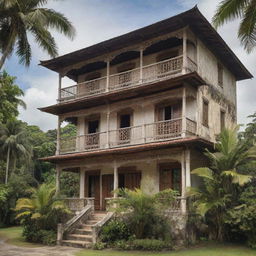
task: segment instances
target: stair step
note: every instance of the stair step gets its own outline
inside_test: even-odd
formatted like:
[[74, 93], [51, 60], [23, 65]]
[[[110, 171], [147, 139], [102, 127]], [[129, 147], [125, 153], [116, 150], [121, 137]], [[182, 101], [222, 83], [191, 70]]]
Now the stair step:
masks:
[[84, 223], [93, 225], [99, 222], [98, 220], [88, 220]]
[[79, 228], [80, 229], [92, 230], [92, 227], [95, 225], [91, 224], [86, 224], [88, 223], [84, 224], [81, 224]]
[[74, 240], [83, 241], [92, 242], [92, 236], [88, 235], [77, 234], [71, 233], [73, 234], [68, 234], [67, 236], [68, 240]]
[[75, 229], [74, 232], [75, 234], [90, 235], [92, 234], [92, 229], [90, 228], [77, 228], [79, 229]]
[[92, 243], [87, 241], [70, 240], [69, 240], [62, 240], [62, 245], [74, 247], [81, 248], [90, 248], [92, 245]]

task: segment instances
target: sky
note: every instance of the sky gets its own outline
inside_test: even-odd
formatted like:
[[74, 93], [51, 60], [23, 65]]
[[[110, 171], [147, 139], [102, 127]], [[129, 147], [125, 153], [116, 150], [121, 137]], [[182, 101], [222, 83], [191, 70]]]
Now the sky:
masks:
[[[60, 34], [53, 32], [55, 38], [59, 49], [59, 56], [94, 44], [128, 32], [167, 18], [189, 9], [197, 5], [200, 10], [210, 22], [220, 0], [61, 0], [57, 1], [49, 0], [47, 7], [63, 13], [72, 23], [76, 27], [77, 34], [74, 40], [72, 41]], [[21, 109], [19, 118], [31, 125], [38, 125], [43, 131], [56, 128], [57, 124], [57, 118], [53, 115], [41, 112], [37, 108], [55, 104], [57, 98], [58, 78], [58, 74], [43, 67], [39, 66], [40, 60], [45, 60], [50, 58], [36, 44], [30, 36], [33, 58], [29, 68], [22, 66], [19, 62], [15, 55], [11, 56], [5, 64], [5, 68], [10, 75], [17, 77], [16, 83], [23, 89], [25, 94], [23, 99], [27, 105], [27, 110]], [[248, 115], [253, 114], [256, 110], [256, 79], [242, 81], [237, 83], [238, 115], [238, 124], [244, 124], [249, 122]], [[256, 76], [256, 49], [252, 54], [248, 55], [240, 44], [237, 38], [237, 33], [239, 21], [238, 20], [226, 24], [218, 30], [220, 34], [253, 75]], [[66, 78], [62, 80], [64, 86], [76, 83]]]

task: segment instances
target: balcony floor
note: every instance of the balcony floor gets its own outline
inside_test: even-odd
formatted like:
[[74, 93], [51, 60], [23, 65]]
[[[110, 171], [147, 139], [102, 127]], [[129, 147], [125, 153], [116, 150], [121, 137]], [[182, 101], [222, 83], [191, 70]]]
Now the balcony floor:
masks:
[[68, 101], [61, 103], [38, 109], [42, 111], [56, 115], [57, 115], [74, 111], [78, 110], [92, 107], [96, 105], [102, 105], [106, 103], [106, 102], [110, 103], [118, 101], [136, 97], [149, 95], [158, 92], [181, 86], [183, 83], [187, 83], [193, 86], [199, 86], [207, 83], [199, 76], [197, 72], [193, 72], [184, 75], [180, 75], [176, 77], [171, 77], [168, 79], [164, 79], [160, 81], [156, 82], [143, 83], [135, 87], [126, 88], [126, 89], [123, 88], [119, 90], [103, 93], [104, 94], [93, 95], [89, 97], [85, 97]]
[[116, 154], [114, 155], [122, 154], [138, 152], [150, 150], [154, 149], [171, 147], [184, 146], [193, 145], [196, 147], [203, 148], [207, 147], [211, 148], [213, 147], [213, 143], [203, 138], [197, 136], [193, 136], [191, 137], [178, 139], [159, 142], [129, 146], [98, 150], [85, 152], [76, 152], [63, 154], [52, 156], [41, 158], [40, 160], [44, 161], [48, 161], [54, 163], [58, 163], [67, 160], [74, 160], [81, 159], [89, 157], [111, 154]]

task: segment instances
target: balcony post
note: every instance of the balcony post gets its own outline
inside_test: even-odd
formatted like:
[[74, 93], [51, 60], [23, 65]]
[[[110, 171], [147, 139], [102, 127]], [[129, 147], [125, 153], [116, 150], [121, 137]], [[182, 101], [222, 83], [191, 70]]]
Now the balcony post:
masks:
[[106, 82], [106, 92], [110, 91], [109, 90], [110, 75], [110, 61], [108, 58], [106, 62], [107, 62], [107, 67]]
[[113, 186], [114, 190], [114, 198], [115, 198], [119, 195], [117, 195], [116, 191], [118, 188], [118, 166], [116, 161], [114, 161], [114, 182]]
[[185, 151], [185, 160], [186, 176], [186, 187], [191, 187], [191, 180], [190, 165], [190, 151], [191, 150], [187, 149]]
[[61, 121], [59, 115], [58, 117], [57, 130], [57, 134], [56, 149], [56, 155], [59, 155], [60, 153], [60, 137], [61, 125]]
[[107, 148], [110, 148], [110, 133], [109, 135], [110, 131], [110, 107], [108, 103], [107, 110], [107, 131], [106, 135], [107, 139]]
[[143, 81], [143, 52], [144, 50], [142, 46], [140, 49], [140, 83], [144, 82]]
[[80, 191], [79, 196], [80, 198], [84, 198], [85, 196], [85, 168], [81, 167], [80, 170]]
[[183, 63], [182, 74], [186, 74], [187, 64], [187, 30], [185, 27], [183, 30]]
[[181, 180], [182, 178], [181, 183], [181, 194], [182, 200], [181, 198], [181, 203], [180, 208], [181, 206], [181, 211], [182, 213], [186, 213], [186, 198], [185, 200], [186, 192], [186, 178], [185, 161], [185, 151], [183, 150], [181, 154]]
[[56, 166], [56, 188], [55, 195], [58, 195], [60, 192], [60, 179], [61, 169], [57, 164]]
[[183, 138], [186, 137], [186, 88], [184, 85], [182, 92], [182, 136]]
[[59, 76], [58, 91], [58, 102], [62, 101], [61, 100], [61, 94], [62, 80], [62, 76], [59, 72]]

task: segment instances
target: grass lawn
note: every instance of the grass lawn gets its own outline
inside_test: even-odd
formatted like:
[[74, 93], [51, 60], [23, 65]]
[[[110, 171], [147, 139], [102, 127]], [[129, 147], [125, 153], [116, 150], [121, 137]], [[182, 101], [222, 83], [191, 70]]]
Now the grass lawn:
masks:
[[143, 252], [128, 252], [108, 250], [99, 251], [91, 250], [82, 250], [75, 255], [78, 256], [121, 256], [125, 255], [130, 256], [149, 256], [147, 255], [156, 256], [168, 256], [166, 255], [173, 256], [256, 256], [256, 250], [253, 250], [242, 246], [230, 245], [224, 245], [209, 243], [208, 245], [208, 243], [196, 248], [183, 250], [175, 252], [161, 252], [157, 253]]
[[7, 243], [19, 246], [28, 247], [37, 247], [42, 246], [42, 245], [30, 243], [26, 242], [22, 236], [22, 228], [20, 227], [9, 227], [7, 228], [0, 228], [0, 238], [6, 240]]

